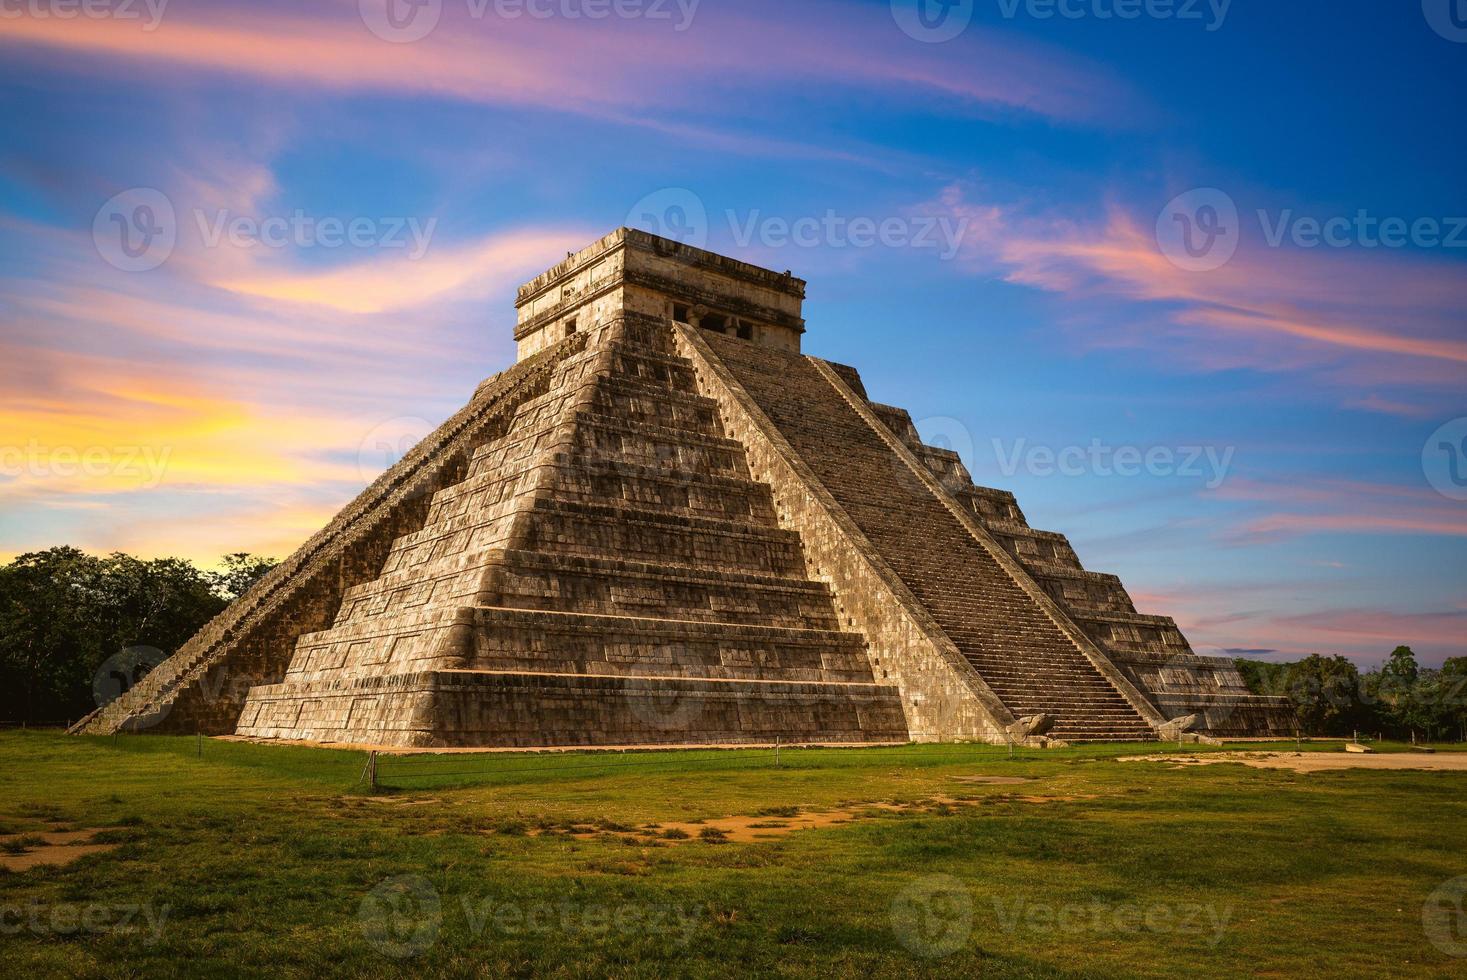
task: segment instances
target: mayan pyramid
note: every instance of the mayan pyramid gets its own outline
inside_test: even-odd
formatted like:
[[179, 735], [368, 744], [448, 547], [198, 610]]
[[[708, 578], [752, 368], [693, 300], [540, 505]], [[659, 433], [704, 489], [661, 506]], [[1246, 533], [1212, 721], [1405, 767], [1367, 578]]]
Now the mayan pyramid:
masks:
[[1195, 656], [1172, 619], [1139, 613], [1118, 578], [1084, 569], [1063, 535], [1030, 528], [1011, 493], [975, 486], [955, 453], [924, 445], [906, 412], [870, 401], [856, 370], [802, 355], [804, 281], [634, 230], [619, 229], [523, 286], [517, 295], [519, 363], [481, 385], [470, 401], [289, 558], [132, 689], [79, 724], [75, 730], [231, 733], [265, 739], [396, 746], [528, 746], [905, 742], [945, 740], [1056, 742], [1292, 734], [1294, 719], [1283, 700], [1250, 695], [1231, 661]]

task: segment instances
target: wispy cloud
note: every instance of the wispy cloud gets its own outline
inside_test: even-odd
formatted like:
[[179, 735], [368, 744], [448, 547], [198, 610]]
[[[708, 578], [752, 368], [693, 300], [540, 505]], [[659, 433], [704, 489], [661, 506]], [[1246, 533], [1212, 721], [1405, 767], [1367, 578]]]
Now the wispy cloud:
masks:
[[[613, 18], [589, 24], [565, 18], [472, 19], [466, 6], [445, 3], [443, 24], [416, 43], [390, 44], [372, 35], [358, 17], [355, 3], [308, 6], [288, 13], [252, 5], [247, 19], [243, 9], [169, 9], [165, 28], [148, 32], [125, 20], [21, 17], [7, 21], [0, 43], [75, 53], [79, 69], [95, 58], [127, 59], [144, 71], [185, 70], [198, 73], [243, 75], [274, 84], [344, 92], [365, 91], [594, 114], [622, 111], [625, 122], [652, 110], [679, 110], [705, 117], [708, 95], [717, 92], [773, 93], [793, 82], [857, 89], [933, 109], [1013, 112], [1076, 122], [1116, 122], [1142, 113], [1143, 99], [1104, 68], [1013, 35], [975, 29], [945, 46], [915, 44], [897, 29], [884, 6], [814, 2], [795, 5], [760, 1], [737, 7], [705, 4], [685, 31], [665, 22]], [[758, 107], [759, 99], [745, 99], [743, 108]]]
[[1300, 477], [1286, 483], [1236, 478], [1217, 490], [1220, 499], [1255, 503], [1262, 506], [1264, 513], [1250, 515], [1226, 532], [1225, 538], [1235, 544], [1253, 544], [1313, 533], [1443, 535], [1452, 537], [1467, 536], [1467, 509], [1425, 487], [1414, 487], [1356, 481]]
[[347, 313], [375, 313], [408, 309], [431, 302], [468, 295], [483, 296], [506, 290], [552, 263], [547, 260], [597, 237], [590, 229], [564, 230], [532, 228], [496, 233], [465, 245], [431, 248], [421, 257], [398, 254], [351, 263], [320, 272], [283, 269], [245, 278], [216, 280], [214, 284], [229, 291], [265, 299], [322, 307]]
[[[1265, 372], [1304, 372], [1358, 389], [1359, 384], [1459, 387], [1467, 381], [1467, 343], [1461, 336], [1461, 310], [1467, 307], [1467, 279], [1458, 263], [1430, 259], [1317, 253], [1245, 245], [1227, 266], [1205, 273], [1185, 271], [1163, 254], [1148, 223], [1115, 204], [1094, 224], [1024, 212], [1019, 206], [970, 201], [962, 186], [947, 187], [936, 205], [970, 222], [965, 256], [971, 267], [1016, 283], [1094, 303], [1104, 299], [1143, 304], [1147, 315], [1131, 315], [1133, 325], [1092, 332], [1089, 344], [1145, 347], [1161, 357], [1179, 357], [1189, 370], [1221, 370], [1246, 367]], [[1425, 411], [1399, 397], [1389, 400], [1377, 395], [1363, 399], [1351, 391], [1351, 406], [1399, 415]]]

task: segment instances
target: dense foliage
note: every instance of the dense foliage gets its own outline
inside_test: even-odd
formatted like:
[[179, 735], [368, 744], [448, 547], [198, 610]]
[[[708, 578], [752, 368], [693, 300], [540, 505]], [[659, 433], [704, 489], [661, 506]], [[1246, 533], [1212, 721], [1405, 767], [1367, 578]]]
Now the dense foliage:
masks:
[[131, 648], [150, 647], [162, 652], [141, 657], [143, 662], [172, 653], [275, 563], [243, 553], [226, 556], [220, 571], [205, 571], [184, 560], [171, 558], [144, 560], [121, 553], [95, 557], [68, 546], [22, 555], [0, 569], [0, 720], [39, 723], [78, 719], [98, 705], [93, 683], [105, 662]]
[[1420, 668], [1410, 647], [1398, 646], [1381, 668], [1363, 673], [1345, 657], [1313, 655], [1293, 663], [1270, 663], [1241, 659], [1236, 662], [1252, 692], [1289, 697], [1295, 704], [1303, 734], [1323, 736], [1378, 735], [1429, 740], [1447, 738], [1467, 740], [1467, 658], [1448, 658], [1440, 670]]

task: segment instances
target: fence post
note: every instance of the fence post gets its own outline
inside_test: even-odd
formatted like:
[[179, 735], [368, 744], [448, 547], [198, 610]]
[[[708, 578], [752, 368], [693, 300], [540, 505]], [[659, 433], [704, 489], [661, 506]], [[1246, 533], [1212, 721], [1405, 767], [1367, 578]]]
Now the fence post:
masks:
[[775, 766], [780, 767], [780, 757], [781, 739], [779, 735], [776, 736], [775, 757]]
[[376, 790], [377, 786], [376, 769], [377, 754], [376, 750], [369, 750], [368, 758], [361, 777], [359, 779], [359, 783], [364, 780], [368, 782], [369, 789]]

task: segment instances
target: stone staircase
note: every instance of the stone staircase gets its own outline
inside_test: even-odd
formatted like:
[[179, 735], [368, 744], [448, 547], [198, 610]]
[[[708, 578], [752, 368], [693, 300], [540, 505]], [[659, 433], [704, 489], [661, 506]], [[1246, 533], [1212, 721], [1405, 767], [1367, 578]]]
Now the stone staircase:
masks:
[[912, 473], [877, 433], [838, 394], [808, 358], [709, 335], [708, 344], [874, 546], [1015, 717], [1046, 713], [1057, 719], [1050, 736], [1067, 741], [1153, 739], [1155, 730], [997, 560]]
[[302, 636], [284, 682], [252, 690], [238, 731], [260, 737], [400, 745], [581, 745], [784, 742], [904, 742], [905, 720], [894, 688], [875, 684], [863, 637], [840, 630], [828, 587], [809, 578], [799, 534], [778, 526], [768, 488], [750, 478], [743, 448], [722, 431], [714, 402], [697, 394], [689, 363], [670, 352], [668, 331], [616, 322], [599, 327], [582, 354], [565, 359], [544, 395], [525, 402], [504, 434], [474, 451], [462, 481], [435, 493], [422, 526], [394, 541], [377, 578], [348, 590], [332, 627]]
[[872, 403], [875, 414], [912, 451], [1005, 550], [1021, 563], [1028, 573], [1167, 719], [1199, 714], [1195, 731], [1216, 736], [1293, 736], [1297, 726], [1288, 699], [1253, 695], [1230, 660], [1196, 655], [1173, 618], [1140, 613], [1118, 576], [1086, 570], [1065, 535], [1030, 527], [1012, 492], [976, 486], [958, 456], [950, 450], [924, 445], [906, 410]]

